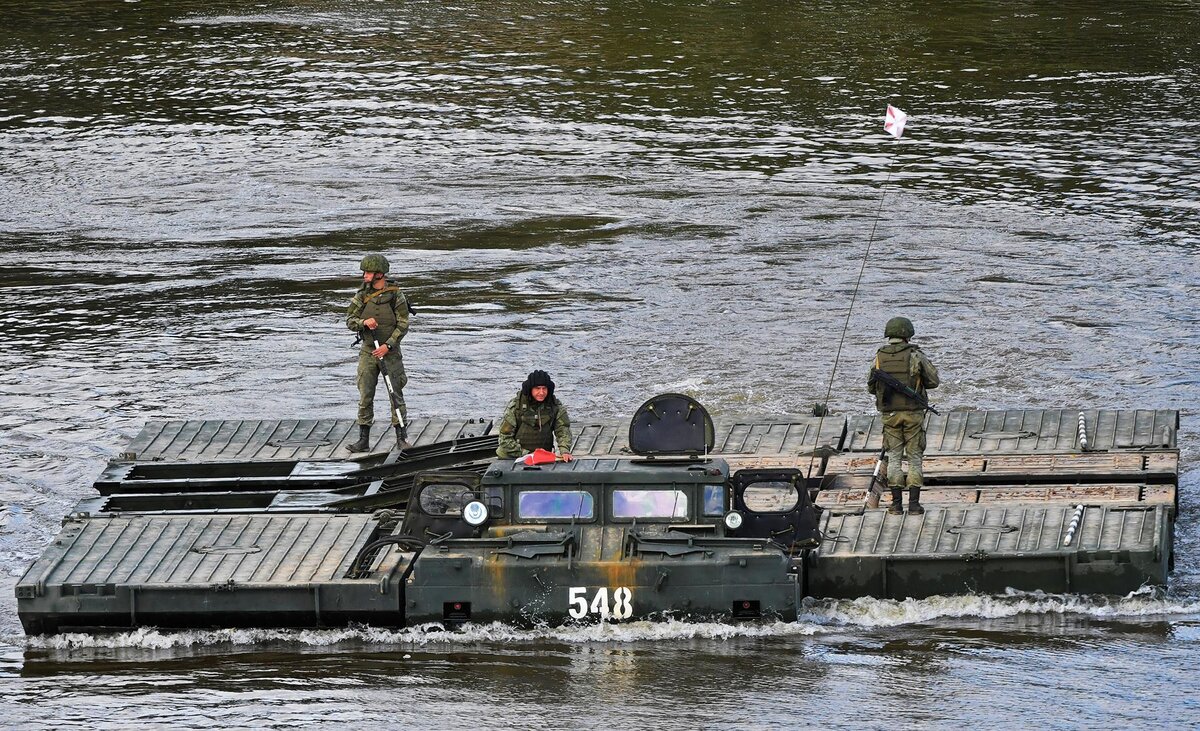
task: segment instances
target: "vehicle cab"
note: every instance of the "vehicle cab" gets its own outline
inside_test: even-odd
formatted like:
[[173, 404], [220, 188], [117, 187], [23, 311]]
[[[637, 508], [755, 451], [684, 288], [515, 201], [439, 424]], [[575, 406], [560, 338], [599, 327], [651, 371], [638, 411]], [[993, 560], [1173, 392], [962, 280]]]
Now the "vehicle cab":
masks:
[[727, 462], [705, 454], [711, 447], [712, 424], [706, 412], [688, 397], [669, 394], [649, 400], [631, 422], [631, 447], [642, 453], [631, 457], [587, 457], [538, 465], [512, 460], [497, 460], [483, 473], [428, 473], [417, 477], [400, 533], [425, 544], [412, 561], [403, 584], [405, 623], [487, 621], [559, 623], [667, 617], [746, 619], [764, 617], [795, 618], [803, 565], [792, 548], [766, 535], [737, 535], [743, 520], [729, 517], [736, 500]]

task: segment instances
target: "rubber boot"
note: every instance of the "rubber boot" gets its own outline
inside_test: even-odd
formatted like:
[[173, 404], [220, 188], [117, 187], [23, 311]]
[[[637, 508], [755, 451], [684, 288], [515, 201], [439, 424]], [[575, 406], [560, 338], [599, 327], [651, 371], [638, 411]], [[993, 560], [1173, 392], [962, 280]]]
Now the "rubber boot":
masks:
[[397, 447], [400, 452], [413, 446], [407, 441], [407, 435], [405, 427], [398, 424], [394, 426], [397, 442]]
[[909, 497], [908, 510], [909, 514], [918, 515], [924, 514], [925, 510], [919, 503], [919, 499], [921, 488], [919, 487], [909, 488]]
[[892, 501], [888, 511], [889, 514], [898, 515], [904, 514], [902, 498], [902, 488], [896, 487], [892, 487], [891, 490]]
[[352, 452], [365, 452], [369, 450], [370, 446], [370, 435], [371, 425], [359, 425], [359, 440], [348, 445], [348, 450]]

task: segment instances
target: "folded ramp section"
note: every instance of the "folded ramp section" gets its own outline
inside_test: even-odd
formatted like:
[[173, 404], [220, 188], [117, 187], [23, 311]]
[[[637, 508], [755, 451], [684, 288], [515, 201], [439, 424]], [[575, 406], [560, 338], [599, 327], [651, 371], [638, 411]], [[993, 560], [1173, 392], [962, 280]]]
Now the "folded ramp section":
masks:
[[[1139, 409], [1135, 410], [1033, 409], [1029, 410], [956, 411], [927, 415], [927, 455], [994, 454], [1045, 454], [1089, 451], [1175, 449], [1180, 414], [1173, 410]], [[877, 452], [882, 446], [882, 421], [879, 414], [852, 416], [845, 446], [846, 451]]]
[[[121, 461], [154, 462], [227, 462], [338, 460], [351, 456], [347, 446], [358, 438], [358, 429], [353, 419], [289, 419], [283, 420], [229, 419], [225, 420], [173, 420], [148, 422], [121, 455]], [[467, 439], [487, 435], [491, 430], [491, 420], [486, 418], [453, 419], [439, 418], [415, 418], [409, 426], [408, 441], [418, 447], [458, 439]], [[372, 429], [370, 452], [387, 452], [395, 447], [396, 439], [392, 428], [381, 422]]]
[[1123, 595], [1145, 586], [1165, 586], [1170, 561], [1171, 539], [1167, 506], [1049, 505], [1019, 505], [1011, 506], [928, 506], [924, 515], [891, 515], [881, 510], [825, 511], [822, 522], [823, 544], [808, 559], [808, 594], [819, 597], [852, 598], [863, 596], [898, 599], [967, 593], [996, 594], [1011, 589], [1044, 592]]
[[[1096, 410], [1056, 409], [962, 412], [927, 415], [927, 444], [923, 465], [926, 490], [922, 493], [922, 503], [1064, 502], [1070, 504], [1108, 503], [1168, 504], [1173, 519], [1178, 500], [1177, 491], [1180, 453], [1176, 443], [1179, 412], [1171, 410]], [[844, 451], [828, 458], [823, 478], [822, 505], [863, 504], [879, 468], [883, 424], [878, 414], [851, 417]]]
[[315, 627], [365, 622], [381, 626], [403, 625], [401, 579], [413, 556], [390, 546], [379, 553], [365, 579], [346, 579], [358, 550], [379, 531], [373, 516], [357, 514], [209, 514], [181, 515], [105, 515], [68, 517], [60, 534], [18, 582], [18, 612], [28, 635], [72, 629], [125, 628], [140, 626], [286, 626]]

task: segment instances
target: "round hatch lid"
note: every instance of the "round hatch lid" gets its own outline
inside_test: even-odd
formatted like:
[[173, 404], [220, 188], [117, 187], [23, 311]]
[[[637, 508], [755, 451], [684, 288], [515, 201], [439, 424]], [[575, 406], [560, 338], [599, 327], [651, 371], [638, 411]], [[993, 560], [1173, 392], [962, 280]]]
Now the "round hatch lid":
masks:
[[629, 433], [629, 447], [632, 452], [645, 456], [670, 455], [697, 455], [711, 452], [714, 444], [715, 432], [712, 418], [702, 405], [689, 396], [673, 393], [668, 393], [652, 397], [638, 408], [630, 422]]

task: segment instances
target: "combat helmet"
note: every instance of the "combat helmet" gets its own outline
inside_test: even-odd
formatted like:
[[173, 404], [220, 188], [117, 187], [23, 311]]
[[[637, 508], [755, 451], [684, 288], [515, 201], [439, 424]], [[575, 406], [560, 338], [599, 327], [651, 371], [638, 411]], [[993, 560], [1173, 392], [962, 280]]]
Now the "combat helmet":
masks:
[[902, 317], [893, 317], [885, 325], [884, 333], [885, 337], [892, 338], [900, 338], [906, 340], [910, 339], [915, 333], [915, 329], [912, 322], [908, 318]]
[[386, 275], [389, 271], [389, 264], [386, 258], [381, 254], [373, 253], [363, 257], [360, 264], [360, 269], [364, 272], [380, 272]]

